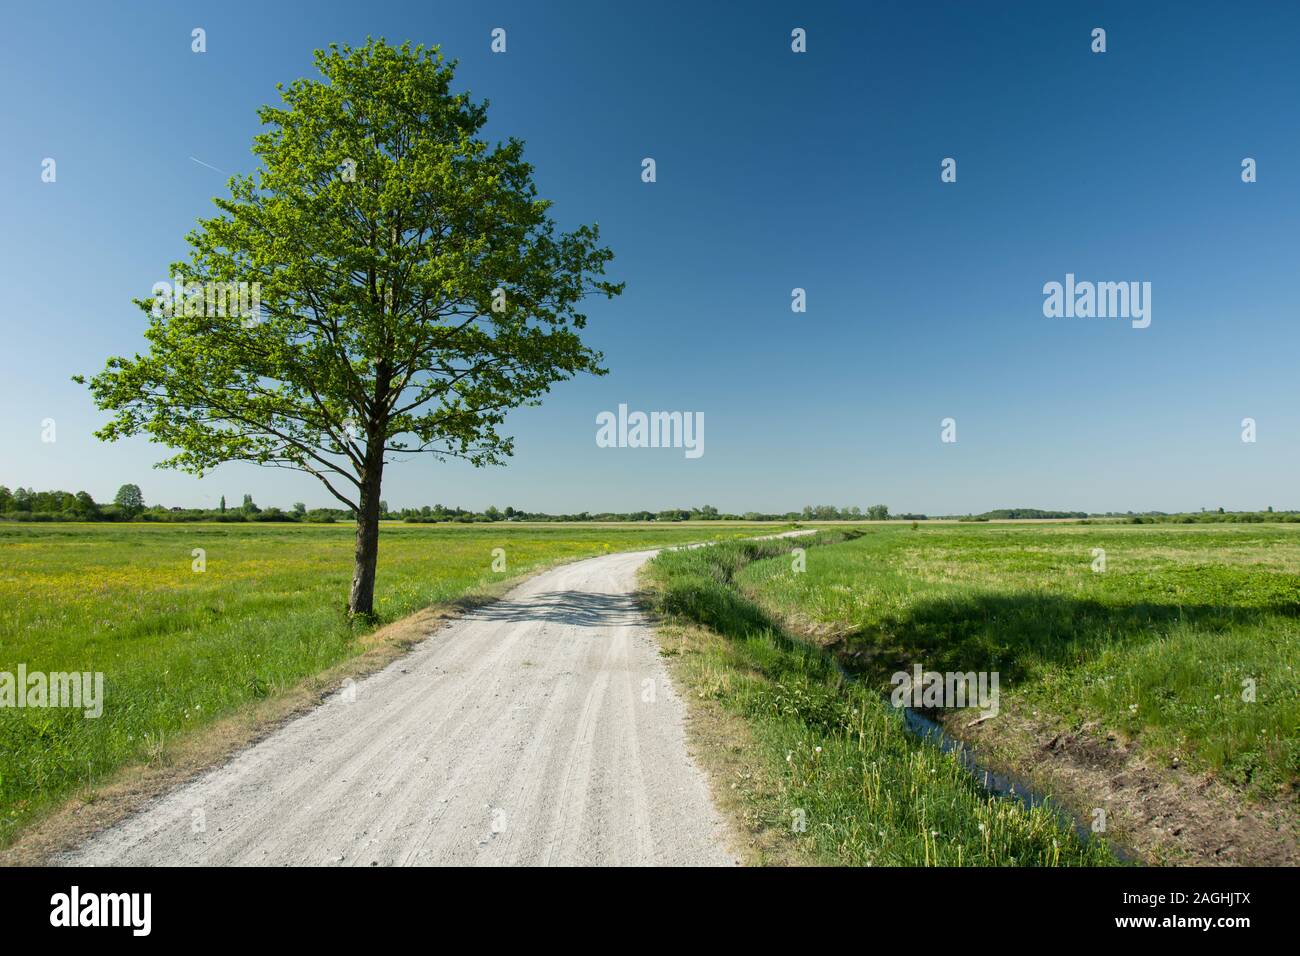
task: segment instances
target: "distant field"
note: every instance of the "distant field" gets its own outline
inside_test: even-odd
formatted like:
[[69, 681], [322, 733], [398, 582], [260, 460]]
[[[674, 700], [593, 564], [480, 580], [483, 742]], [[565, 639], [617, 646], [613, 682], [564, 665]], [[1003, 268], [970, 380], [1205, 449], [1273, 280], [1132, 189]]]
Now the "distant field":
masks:
[[[1293, 525], [1055, 525], [869, 527], [855, 540], [809, 551], [806, 574], [792, 573], [789, 560], [760, 560], [737, 573], [736, 584], [762, 606], [834, 646], [840, 659], [878, 686], [886, 687], [891, 673], [918, 664], [935, 671], [999, 670], [1004, 699], [1027, 712], [1042, 711], [1075, 726], [1091, 720], [1135, 740], [1151, 753], [1211, 772], [1253, 792], [1271, 795], [1300, 787], [1300, 529]], [[1094, 548], [1105, 550], [1105, 572], [1096, 572]], [[1246, 680], [1254, 681], [1255, 701], [1243, 701]]]
[[[0, 524], [0, 671], [103, 671], [106, 702], [102, 718], [85, 719], [78, 710], [0, 708], [0, 846], [24, 820], [88, 782], [102, 779], [126, 762], [149, 757], [167, 741], [286, 688], [358, 652], [356, 637], [343, 612], [352, 569], [353, 530], [345, 525], [139, 524]], [[425, 607], [453, 601], [513, 576], [559, 561], [621, 550], [770, 532], [776, 526], [707, 522], [661, 526], [572, 524], [384, 525], [375, 602], [381, 621], [390, 621]], [[505, 573], [492, 571], [494, 548], [504, 548]], [[205, 551], [206, 571], [193, 571], [193, 549]]]

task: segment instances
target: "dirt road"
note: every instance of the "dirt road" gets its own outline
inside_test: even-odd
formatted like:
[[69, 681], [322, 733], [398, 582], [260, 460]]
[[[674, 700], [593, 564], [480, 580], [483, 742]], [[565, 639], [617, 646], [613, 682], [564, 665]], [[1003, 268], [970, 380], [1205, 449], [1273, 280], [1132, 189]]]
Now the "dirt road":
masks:
[[156, 801], [58, 860], [66, 864], [185, 865], [661, 864], [724, 865], [735, 863], [703, 777], [688, 755], [683, 730], [684, 708], [665, 671], [652, 630], [631, 599], [637, 570], [653, 551], [604, 556], [567, 565], [531, 578], [498, 601], [444, 627], [400, 660], [340, 693], [231, 760]]

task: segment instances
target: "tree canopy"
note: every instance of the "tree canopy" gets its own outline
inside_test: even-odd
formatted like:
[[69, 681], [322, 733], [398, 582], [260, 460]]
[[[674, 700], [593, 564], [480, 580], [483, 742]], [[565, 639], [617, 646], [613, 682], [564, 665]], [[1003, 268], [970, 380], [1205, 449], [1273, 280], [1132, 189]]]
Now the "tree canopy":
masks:
[[258, 169], [231, 179], [229, 197], [214, 200], [218, 211], [189, 234], [190, 259], [173, 265], [169, 282], [137, 302], [148, 314], [147, 353], [113, 358], [88, 384], [97, 405], [114, 416], [97, 434], [108, 441], [141, 433], [174, 449], [160, 465], [200, 474], [223, 462], [244, 461], [307, 472], [358, 515], [360, 533], [375, 530], [383, 466], [395, 455], [423, 452], [484, 465], [501, 463], [513, 449], [501, 426], [509, 409], [538, 402], [554, 383], [584, 371], [603, 375], [600, 355], [582, 342], [584, 297], [617, 295], [623, 287], [602, 278], [613, 253], [601, 246], [595, 224], [561, 233], [538, 194], [520, 140], [491, 144], [480, 138], [488, 107], [451, 88], [455, 69], [437, 50], [373, 40], [358, 48], [333, 45], [314, 54], [322, 79], [300, 79], [279, 88], [282, 102], [258, 111], [264, 129], [253, 142]]
[[131, 483], [120, 486], [115, 497], [115, 503], [124, 515], [133, 516], [143, 510], [145, 506], [143, 495], [138, 485]]

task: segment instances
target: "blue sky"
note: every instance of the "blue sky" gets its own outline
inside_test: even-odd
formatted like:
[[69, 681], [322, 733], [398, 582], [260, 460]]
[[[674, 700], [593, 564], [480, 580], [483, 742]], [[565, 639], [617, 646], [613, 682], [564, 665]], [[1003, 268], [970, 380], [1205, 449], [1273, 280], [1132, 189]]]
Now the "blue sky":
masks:
[[[89, 434], [104, 418], [69, 377], [141, 348], [145, 317], [133, 305], [184, 251], [183, 235], [225, 190], [226, 174], [250, 169], [256, 107], [277, 97], [273, 85], [310, 73], [313, 48], [375, 36], [439, 45], [460, 63], [456, 85], [490, 101], [489, 137], [519, 136], [562, 226], [597, 221], [616, 256], [610, 275], [628, 283], [621, 299], [590, 304], [589, 342], [605, 352], [610, 375], [558, 384], [544, 405], [511, 415], [517, 455], [504, 469], [418, 459], [389, 466], [384, 483], [389, 505], [450, 504], [564, 511], [712, 505], [737, 511], [886, 502], [893, 510], [953, 513], [1016, 506], [1095, 510], [1299, 507], [1300, 125], [1295, 122], [1300, 7], [1289, 4], [866, 4], [522, 3], [173, 3], [9, 5], [1, 15], [0, 284], [0, 484], [89, 491], [100, 501], [134, 480], [151, 503], [206, 505], [250, 491], [261, 504], [331, 503], [315, 479], [236, 463], [200, 479], [150, 467], [165, 454], [143, 440], [103, 445]], [[706, 454], [691, 461], [680, 450], [597, 448], [595, 415], [618, 407], [703, 412]], [[1096, 281], [1150, 281], [1153, 323], [1044, 317], [1042, 286], [1069, 273]], [[807, 29], [808, 53], [790, 52], [792, 28]], [[1090, 52], [1091, 28], [1107, 29], [1107, 53]], [[957, 420], [957, 443], [940, 442], [940, 419]], [[507, 53], [489, 51], [492, 28], [507, 29]], [[942, 158], [957, 159], [957, 183], [940, 182]], [[1257, 159], [1258, 183], [1241, 182], [1242, 158]], [[792, 288], [807, 289], [807, 313], [790, 311]], [[191, 53], [192, 28], [206, 29], [208, 52]], [[57, 182], [41, 182], [42, 158], [57, 159]], [[642, 158], [656, 159], [658, 182], [641, 182]], [[1257, 420], [1258, 441], [1241, 442], [1242, 418]], [[55, 419], [57, 441], [41, 442], [43, 419]]]

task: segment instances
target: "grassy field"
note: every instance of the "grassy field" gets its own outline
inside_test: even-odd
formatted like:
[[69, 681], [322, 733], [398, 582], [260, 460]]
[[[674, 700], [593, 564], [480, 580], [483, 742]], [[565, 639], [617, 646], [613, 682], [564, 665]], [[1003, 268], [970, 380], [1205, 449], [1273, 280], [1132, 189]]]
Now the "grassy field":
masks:
[[[665, 553], [646, 569], [652, 604], [665, 620], [664, 641], [708, 731], [699, 741], [716, 780], [730, 780], [729, 810], [744, 821], [763, 857], [829, 863], [964, 864], [1115, 862], [1094, 842], [1083, 846], [1057, 817], [985, 797], [952, 759], [906, 735], [900, 713], [884, 698], [897, 671], [994, 671], [1000, 674], [1001, 715], [972, 729], [973, 710], [933, 712], [953, 735], [969, 738], [997, 764], [1056, 793], [1084, 822], [1098, 805], [1119, 820], [1119, 841], [1145, 858], [1173, 862], [1290, 862], [1295, 856], [1296, 797], [1300, 779], [1300, 530], [1291, 525], [929, 524], [858, 525], [800, 541], [728, 543], [705, 551]], [[1081, 750], [1062, 760], [1053, 737], [1083, 740]], [[798, 570], [791, 550], [806, 548], [805, 570]], [[790, 826], [796, 811], [807, 821], [806, 831]]]
[[829, 656], [811, 643], [787, 637], [773, 617], [739, 591], [733, 583], [751, 567], [791, 567], [790, 549], [805, 547], [810, 567], [847, 544], [834, 544], [840, 533], [831, 531], [812, 540], [728, 543], [705, 549], [665, 552], [646, 568], [649, 601], [665, 621], [660, 640], [695, 704], [696, 725], [714, 725], [735, 714], [744, 720], [744, 730], [723, 729], [721, 750], [750, 755], [719, 772], [714, 765], [715, 790], [733, 815], [741, 818], [750, 832], [769, 836], [756, 862], [807, 862], [837, 865], [978, 866], [1023, 865], [1098, 865], [1116, 862], [1104, 844], [1080, 838], [1055, 810], [988, 796], [953, 757], [906, 734], [902, 716], [867, 685], [846, 681]]
[[[0, 707], [0, 846], [24, 823], [83, 785], [104, 779], [125, 763], [148, 758], [169, 742], [255, 701], [274, 695], [358, 652], [357, 636], [343, 613], [351, 572], [353, 533], [348, 526], [193, 524], [1, 524], [0, 529], [0, 670], [104, 672], [106, 705], [98, 720], [69, 709]], [[757, 533], [753, 525], [703, 523], [661, 526], [575, 525], [387, 525], [382, 531], [376, 605], [381, 624], [431, 605], [457, 601], [509, 578], [555, 562], [619, 550]], [[492, 571], [495, 548], [504, 549], [505, 572]], [[203, 549], [206, 570], [195, 572], [193, 549]]]
[[[1004, 714], [1027, 713], [1064, 727], [1097, 726], [1166, 761], [1214, 775], [1250, 796], [1295, 801], [1300, 762], [1300, 527], [1278, 525], [890, 524], [821, 532], [821, 543], [751, 542], [666, 554], [648, 568], [653, 606], [665, 616], [664, 645], [694, 697], [742, 722], [758, 760], [737, 773], [751, 823], [782, 833], [796, 860], [868, 864], [1088, 864], [1114, 862], [1105, 847], [1082, 841], [1054, 813], [988, 798], [951, 758], [904, 735], [899, 714], [880, 700], [892, 672], [920, 663], [928, 670], [998, 670]], [[0, 671], [103, 671], [107, 704], [97, 720], [66, 709], [0, 709], [0, 846], [58, 802], [231, 716], [291, 695], [303, 682], [359, 655], [365, 639], [342, 613], [351, 571], [352, 532], [348, 526], [219, 524], [0, 524]], [[533, 569], [607, 551], [771, 533], [781, 527], [727, 523], [684, 525], [387, 525], [382, 535], [377, 604], [381, 625], [423, 608], [473, 598]], [[806, 571], [795, 572], [788, 552], [807, 545]], [[843, 681], [835, 662], [857, 673], [862, 684]], [[495, 548], [504, 549], [506, 571], [492, 571]], [[194, 549], [203, 549], [206, 570], [194, 571]], [[1255, 701], [1241, 699], [1246, 680], [1253, 681]]]
[[[807, 573], [793, 573], [789, 560], [760, 561], [739, 571], [736, 583], [745, 594], [834, 649], [839, 659], [877, 688], [886, 688], [890, 673], [916, 665], [937, 671], [999, 671], [1004, 703], [1021, 711], [1053, 714], [1066, 727], [1094, 721], [1163, 759], [1203, 770], [1257, 795], [1293, 794], [1300, 783], [1300, 530], [1293, 525], [1131, 526], [1118, 525], [978, 526], [866, 527], [858, 539], [808, 553]], [[1252, 685], [1255, 700], [1242, 699]]]

